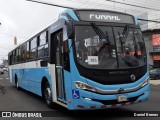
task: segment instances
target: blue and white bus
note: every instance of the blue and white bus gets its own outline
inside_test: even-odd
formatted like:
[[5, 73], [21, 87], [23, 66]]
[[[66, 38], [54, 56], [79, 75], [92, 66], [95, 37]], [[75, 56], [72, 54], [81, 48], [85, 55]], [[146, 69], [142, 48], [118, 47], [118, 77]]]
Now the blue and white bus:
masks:
[[113, 11], [82, 9], [67, 9], [59, 15], [59, 19], [54, 23], [25, 42], [17, 47], [9, 53], [9, 70], [10, 82], [14, 84], [17, 88], [21, 88], [34, 93], [44, 98], [48, 106], [52, 106], [52, 103], [56, 103], [69, 109], [69, 110], [80, 109], [99, 109], [133, 104], [145, 101], [149, 98], [150, 94], [149, 76], [147, 64], [147, 58], [144, 40], [137, 20], [134, 16], [127, 14]]

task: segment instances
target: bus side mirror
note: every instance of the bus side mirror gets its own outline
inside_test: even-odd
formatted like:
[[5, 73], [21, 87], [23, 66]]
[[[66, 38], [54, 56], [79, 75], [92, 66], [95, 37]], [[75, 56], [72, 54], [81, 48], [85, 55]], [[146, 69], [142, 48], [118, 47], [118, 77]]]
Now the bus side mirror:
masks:
[[63, 40], [71, 39], [73, 36], [73, 21], [71, 20], [67, 21], [69, 22], [65, 22], [65, 26], [63, 28], [64, 39]]
[[68, 35], [67, 32], [68, 34], [67, 27], [68, 26], [64, 26], [63, 29], [63, 41], [69, 40], [68, 39]]

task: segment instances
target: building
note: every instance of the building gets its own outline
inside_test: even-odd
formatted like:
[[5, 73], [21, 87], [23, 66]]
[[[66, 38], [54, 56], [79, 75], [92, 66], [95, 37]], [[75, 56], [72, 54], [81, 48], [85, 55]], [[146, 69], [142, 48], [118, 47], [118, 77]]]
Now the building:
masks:
[[[139, 22], [141, 27], [141, 28], [143, 32], [145, 42], [146, 46], [147, 53], [148, 57], [148, 62], [149, 64], [154, 66], [155, 67], [160, 67], [160, 23], [156, 22], [141, 21]], [[158, 11], [154, 11], [152, 12], [148, 12], [143, 14], [139, 16], [137, 17], [141, 19], [142, 19], [158, 21], [160, 18], [160, 12]]]
[[148, 62], [149, 64], [154, 66], [155, 67], [160, 67], [160, 29], [151, 29], [153, 30], [149, 30], [143, 31], [144, 38], [146, 46], [147, 53], [148, 57]]

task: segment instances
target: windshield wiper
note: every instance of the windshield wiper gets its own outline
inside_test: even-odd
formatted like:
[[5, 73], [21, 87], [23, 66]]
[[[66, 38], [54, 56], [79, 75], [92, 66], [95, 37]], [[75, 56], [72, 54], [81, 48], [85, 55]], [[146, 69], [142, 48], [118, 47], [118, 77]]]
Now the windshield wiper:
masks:
[[124, 29], [122, 34], [126, 36], [128, 36], [129, 29], [129, 25], [126, 25]]
[[124, 49], [124, 45], [127, 39], [127, 38], [129, 31], [129, 25], [126, 25], [121, 35], [119, 31], [118, 32], [120, 43], [122, 47], [121, 46], [122, 52], [126, 51]]
[[123, 44], [125, 43], [129, 32], [129, 25], [126, 25], [122, 33], [122, 35], [121, 37], [119, 30], [118, 32], [119, 37], [120, 35], [120, 39]]
[[97, 34], [103, 42], [103, 38], [104, 39], [107, 41], [103, 44], [107, 44], [110, 45], [112, 43], [110, 43], [107, 31], [106, 32], [106, 36], [105, 33], [98, 27], [99, 26], [95, 24], [97, 23], [91, 23], [92, 27]]

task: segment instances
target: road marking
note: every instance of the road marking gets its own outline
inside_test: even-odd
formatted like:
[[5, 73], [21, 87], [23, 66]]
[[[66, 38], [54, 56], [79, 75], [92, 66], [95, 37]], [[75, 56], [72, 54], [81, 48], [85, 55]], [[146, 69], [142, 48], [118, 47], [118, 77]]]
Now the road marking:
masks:
[[10, 78], [5, 78], [8, 79]]

